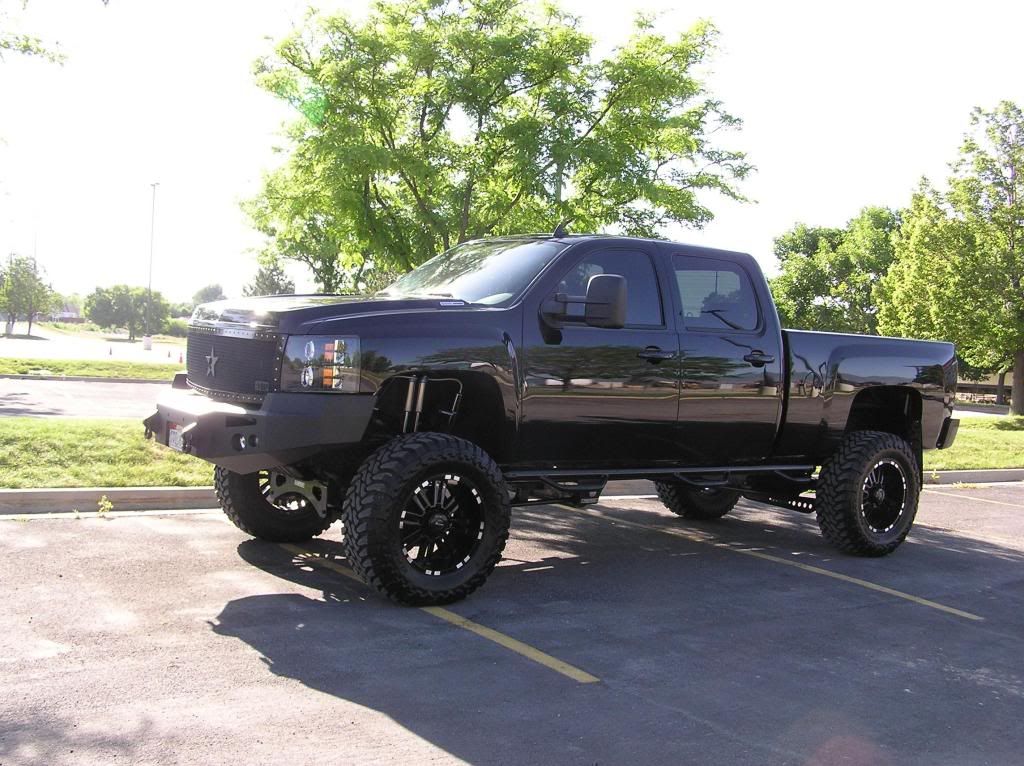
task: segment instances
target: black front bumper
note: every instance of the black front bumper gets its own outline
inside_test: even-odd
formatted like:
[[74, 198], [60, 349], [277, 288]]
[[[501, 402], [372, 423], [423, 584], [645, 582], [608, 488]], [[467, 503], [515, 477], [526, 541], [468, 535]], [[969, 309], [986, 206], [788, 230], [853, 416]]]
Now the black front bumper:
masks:
[[373, 396], [352, 394], [268, 393], [260, 405], [245, 406], [214, 400], [189, 389], [180, 376], [158, 400], [156, 412], [144, 420], [148, 436], [152, 435], [161, 445], [168, 446], [171, 427], [179, 427], [182, 433], [182, 451], [238, 473], [247, 473], [289, 464], [330, 448], [360, 442], [372, 415], [374, 403]]

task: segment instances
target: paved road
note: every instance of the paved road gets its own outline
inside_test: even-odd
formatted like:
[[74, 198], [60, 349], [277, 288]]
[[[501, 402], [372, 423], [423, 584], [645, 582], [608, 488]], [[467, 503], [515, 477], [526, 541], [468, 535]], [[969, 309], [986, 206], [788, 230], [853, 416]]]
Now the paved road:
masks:
[[159, 392], [170, 383], [122, 383], [34, 380], [0, 378], [0, 416], [73, 417], [96, 418], [125, 418], [140, 419], [153, 413]]
[[[684, 524], [649, 499], [609, 499], [583, 513], [545, 505], [519, 511], [505, 560], [482, 591], [446, 611], [498, 633], [480, 636], [430, 612], [391, 606], [348, 577], [336, 529], [296, 550], [249, 540], [217, 514], [131, 515], [107, 519], [0, 521], [0, 656], [0, 763], [7, 764], [113, 763], [267, 763], [680, 764], [1019, 764], [1024, 747], [1024, 513], [1024, 486], [926, 490], [918, 525], [903, 549], [882, 560], [839, 556], [823, 543], [811, 518], [748, 504], [719, 522]], [[597, 679], [587, 684], [539, 661], [541, 652]], [[515, 638], [517, 652], [490, 639]]]

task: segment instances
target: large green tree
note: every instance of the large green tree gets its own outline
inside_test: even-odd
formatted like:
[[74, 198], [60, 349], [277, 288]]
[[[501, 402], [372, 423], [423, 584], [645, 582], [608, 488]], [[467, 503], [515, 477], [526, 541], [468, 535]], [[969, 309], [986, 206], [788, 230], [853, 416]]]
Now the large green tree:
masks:
[[708, 92], [699, 74], [713, 50], [716, 32], [706, 21], [671, 37], [659, 32], [649, 20], [640, 19], [631, 39], [606, 58], [598, 58], [577, 20], [554, 5], [516, 0], [378, 0], [365, 20], [314, 16], [257, 66], [260, 84], [293, 105], [302, 116], [289, 130], [291, 152], [287, 163], [266, 177], [263, 192], [246, 206], [256, 226], [269, 237], [271, 254], [305, 262], [322, 288], [331, 292], [350, 285], [351, 275], [366, 259], [375, 259], [378, 271], [409, 268], [458, 243], [482, 236], [552, 229], [564, 219], [580, 232], [612, 226], [628, 233], [655, 236], [670, 222], [700, 226], [712, 217], [704, 192], [742, 199], [734, 184], [751, 170], [742, 153], [717, 146], [717, 130], [739, 125]]
[[[33, 34], [23, 32], [16, 29], [18, 25], [16, 15], [12, 16], [12, 10], [19, 8], [23, 10], [28, 6], [28, 0], [0, 0], [0, 61], [3, 61], [7, 54], [11, 53], [20, 55], [40, 58], [52, 62], [60, 63], [64, 61], [64, 56], [55, 47]], [[109, 0], [102, 0], [105, 6]]]
[[1001, 102], [993, 111], [973, 110], [970, 129], [961, 146], [960, 154], [944, 194], [923, 185], [912, 203], [903, 232], [897, 240], [897, 261], [878, 289], [885, 299], [880, 325], [887, 332], [954, 340], [966, 362], [981, 369], [1005, 369], [1011, 362], [1014, 369], [1012, 404], [1014, 414], [1024, 414], [1024, 183], [1024, 113], [1012, 102]]
[[125, 328], [129, 334], [129, 340], [134, 340], [139, 331], [146, 327], [148, 309], [148, 323], [151, 332], [163, 329], [169, 314], [170, 306], [160, 293], [155, 291], [150, 295], [146, 288], [123, 285], [116, 285], [109, 288], [98, 288], [85, 299], [85, 311], [89, 320], [102, 327], [109, 328]]
[[19, 8], [24, 9], [27, 4], [27, 0], [16, 2], [9, 0], [0, 0], [0, 62], [5, 58], [7, 54], [14, 54], [36, 57], [53, 62], [62, 62], [64, 57], [51, 46], [35, 35], [15, 30], [17, 20], [12, 18], [12, 10]]
[[295, 284], [285, 273], [279, 262], [275, 260], [261, 263], [251, 283], [244, 286], [242, 291], [244, 296], [259, 296], [289, 294], [295, 293]]
[[21, 317], [28, 321], [28, 334], [31, 334], [32, 325], [37, 315], [50, 311], [53, 307], [56, 295], [45, 280], [45, 275], [33, 257], [12, 254], [4, 268], [0, 269], [0, 308], [6, 319], [7, 331], [11, 333], [14, 322]]
[[199, 304], [221, 300], [226, 297], [222, 287], [219, 283], [214, 283], [200, 288], [193, 296], [193, 304]]
[[899, 216], [891, 210], [880, 207], [866, 207], [842, 229], [815, 227], [798, 224], [775, 240], [775, 255], [780, 260], [781, 273], [770, 282], [783, 325], [794, 328], [843, 332], [876, 333], [878, 305], [873, 289], [880, 277], [886, 273], [893, 259], [892, 237], [899, 225]]

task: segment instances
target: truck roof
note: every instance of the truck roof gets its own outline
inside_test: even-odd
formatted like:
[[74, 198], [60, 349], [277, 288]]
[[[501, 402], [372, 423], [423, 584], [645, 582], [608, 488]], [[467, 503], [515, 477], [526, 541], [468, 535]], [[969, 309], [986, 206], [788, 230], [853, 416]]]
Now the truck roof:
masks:
[[556, 236], [550, 233], [530, 233], [514, 235], [510, 234], [493, 237], [482, 238], [473, 241], [490, 241], [501, 240], [526, 241], [547, 240], [569, 244], [581, 241], [593, 241], [604, 240], [623, 243], [634, 242], [676, 247], [689, 254], [700, 254], [713, 255], [718, 257], [752, 259], [748, 253], [679, 242], [674, 240], [620, 235], [589, 233], [567, 234], [560, 236]]

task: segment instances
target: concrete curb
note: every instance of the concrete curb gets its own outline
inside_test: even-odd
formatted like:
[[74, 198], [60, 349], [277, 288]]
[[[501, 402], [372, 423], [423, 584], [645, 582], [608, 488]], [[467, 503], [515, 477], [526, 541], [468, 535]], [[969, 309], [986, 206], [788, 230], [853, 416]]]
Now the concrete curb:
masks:
[[974, 470], [954, 470], [933, 472], [925, 471], [924, 480], [925, 485], [932, 484], [979, 483], [1024, 481], [1024, 469], [978, 469]]
[[164, 385], [169, 385], [173, 379], [162, 380], [131, 378], [94, 377], [86, 376], [41, 375], [25, 374], [0, 374], [0, 379], [31, 380], [58, 381], [85, 382], [122, 383], [142, 383]]
[[40, 514], [71, 511], [96, 512], [101, 497], [105, 495], [112, 504], [112, 510], [165, 510], [195, 508], [215, 508], [219, 506], [212, 486], [202, 487], [155, 487], [0, 489], [0, 514]]
[[[0, 514], [42, 514], [74, 511], [95, 512], [101, 497], [105, 495], [112, 504], [112, 510], [167, 510], [209, 508], [218, 508], [219, 504], [212, 486], [198, 487], [144, 487], [0, 489]], [[924, 479], [925, 485], [947, 485], [959, 483], [983, 483], [1024, 481], [1024, 469], [994, 469], [933, 472], [927, 472]], [[644, 480], [610, 481], [605, 496], [654, 494], [654, 483]]]

